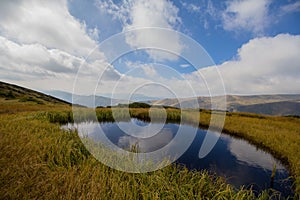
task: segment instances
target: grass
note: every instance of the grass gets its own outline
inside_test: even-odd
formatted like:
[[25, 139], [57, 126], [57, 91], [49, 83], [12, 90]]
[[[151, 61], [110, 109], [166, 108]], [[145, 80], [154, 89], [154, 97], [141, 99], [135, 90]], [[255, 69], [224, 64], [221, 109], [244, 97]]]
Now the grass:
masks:
[[[98, 162], [86, 151], [76, 133], [69, 132], [61, 130], [59, 124], [53, 124], [31, 112], [25, 112], [16, 114], [4, 114], [0, 115], [0, 131], [1, 135], [0, 150], [0, 167], [1, 171], [0, 176], [0, 197], [3, 199], [25, 199], [42, 197], [48, 199], [166, 199], [254, 199], [255, 197], [252, 191], [241, 189], [237, 191], [231, 186], [226, 184], [223, 179], [209, 174], [205, 171], [189, 171], [181, 167], [173, 165], [151, 173], [141, 174], [133, 174], [117, 171], [106, 166]], [[262, 199], [266, 199], [270, 198], [266, 191], [257, 198]]]
[[[292, 174], [295, 181], [295, 188], [298, 195], [300, 194], [300, 153], [299, 149], [300, 145], [300, 119], [296, 117], [275, 117], [245, 113], [227, 113], [223, 130], [223, 132], [237, 137], [245, 139], [251, 143], [269, 152], [279, 159], [288, 167]], [[114, 121], [111, 110], [107, 108], [96, 109], [97, 120], [101, 121]], [[139, 109], [130, 109], [130, 116], [144, 120], [150, 120], [148, 109], [137, 108]], [[199, 123], [200, 127], [207, 128], [209, 124], [211, 116], [211, 111], [202, 110], [200, 114], [200, 121]], [[181, 111], [176, 109], [167, 109], [167, 122], [178, 122], [180, 119]], [[122, 112], [119, 111], [120, 116], [118, 117], [122, 119]], [[195, 115], [195, 111], [189, 111], [189, 113], [194, 113]]]
[[[209, 174], [205, 171], [190, 171], [180, 166], [173, 165], [151, 173], [141, 174], [131, 174], [118, 171], [105, 166], [93, 158], [84, 147], [76, 133], [60, 130], [60, 123], [72, 122], [74, 119], [69, 105], [54, 102], [50, 103], [46, 102], [42, 105], [32, 101], [20, 102], [18, 98], [5, 100], [4, 96], [0, 101], [0, 188], [0, 199], [7, 199], [34, 198], [43, 197], [49, 199], [80, 199], [178, 199], [259, 199], [280, 198], [277, 194], [267, 190], [256, 197], [252, 191], [241, 188], [237, 190], [225, 183], [222, 178]], [[227, 113], [224, 129], [226, 133], [246, 139], [259, 147], [268, 151], [288, 165], [295, 181], [296, 194], [295, 199], [299, 198], [300, 190], [300, 153], [298, 149], [300, 145], [300, 118], [292, 117], [273, 117], [244, 113]], [[177, 109], [167, 108], [167, 121], [180, 121], [181, 114], [187, 117], [200, 113], [190, 110], [183, 113]], [[97, 119], [103, 121], [114, 121], [110, 108], [98, 108], [96, 112]], [[131, 108], [130, 113], [131, 117], [135, 117], [145, 120], [149, 120], [148, 109], [138, 108]], [[200, 114], [200, 126], [205, 128], [209, 126], [211, 111], [202, 110]], [[81, 120], [95, 120], [94, 113], [87, 109], [78, 108], [83, 114]], [[124, 111], [120, 111], [118, 117], [124, 117]], [[188, 119], [193, 120], [193, 116]]]

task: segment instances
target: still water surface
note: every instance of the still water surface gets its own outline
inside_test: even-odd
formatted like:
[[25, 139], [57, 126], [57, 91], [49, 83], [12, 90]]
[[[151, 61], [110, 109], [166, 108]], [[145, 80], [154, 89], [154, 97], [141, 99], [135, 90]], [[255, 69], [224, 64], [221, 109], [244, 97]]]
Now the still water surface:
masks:
[[[175, 136], [180, 126], [183, 126], [185, 132], [188, 134], [196, 131], [196, 135], [192, 143], [185, 153], [178, 158], [177, 163], [185, 165], [187, 168], [199, 170], [205, 169], [209, 171], [225, 178], [227, 183], [231, 184], [237, 188], [244, 186], [248, 188], [252, 187], [257, 193], [268, 188], [272, 188], [280, 192], [285, 196], [292, 194], [292, 182], [289, 178], [289, 173], [283, 165], [270, 154], [252, 145], [244, 140], [238, 139], [225, 134], [221, 134], [218, 141], [210, 153], [205, 157], [200, 160], [198, 156], [199, 150], [206, 134], [216, 134], [217, 138], [217, 133], [208, 132], [205, 130], [186, 125], [182, 125], [171, 123], [162, 124], [158, 123], [152, 124], [152, 127], [163, 127], [156, 135], [146, 138], [144, 136], [139, 138], [127, 134], [118, 127], [120, 125], [128, 130], [135, 131], [133, 124], [143, 127], [148, 126], [150, 123], [131, 118], [131, 121], [114, 123], [108, 122], [99, 123], [93, 122], [85, 122], [74, 125], [70, 124], [64, 126], [63, 128], [77, 128], [79, 135], [86, 135], [96, 140], [101, 140], [97, 133], [100, 125], [107, 138], [114, 144], [124, 149], [129, 149], [133, 145], [138, 144], [140, 152], [151, 152], [160, 149], [169, 143]], [[276, 170], [275, 179], [271, 182], [271, 175], [275, 164]], [[146, 133], [133, 133], [136, 135]]]

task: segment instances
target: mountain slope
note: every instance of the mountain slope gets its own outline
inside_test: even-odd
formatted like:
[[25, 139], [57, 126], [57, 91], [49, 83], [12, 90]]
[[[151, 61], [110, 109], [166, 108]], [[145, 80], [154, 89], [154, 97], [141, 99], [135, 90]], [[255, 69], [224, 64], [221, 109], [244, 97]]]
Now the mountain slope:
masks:
[[300, 102], [280, 101], [282, 102], [275, 102], [262, 104], [258, 104], [242, 106], [238, 106], [237, 109], [240, 112], [254, 112], [258, 114], [276, 115], [280, 115], [284, 116], [289, 115], [295, 115], [300, 116]]
[[42, 111], [56, 109], [70, 109], [71, 104], [67, 102], [62, 100], [33, 90], [0, 81], [0, 113], [14, 113], [32, 111]]
[[[299, 106], [300, 108], [300, 95], [296, 94], [285, 94], [283, 95], [255, 95], [249, 96], [227, 95], [226, 98], [227, 110], [237, 112], [251, 112], [260, 114], [275, 115], [300, 115]], [[210, 97], [197, 97], [193, 98], [183, 98], [178, 100], [176, 99], [165, 99], [157, 101], [151, 101], [151, 104], [156, 105], [162, 105], [178, 107], [185, 108], [194, 108], [211, 109], [211, 101], [213, 102], [218, 105], [223, 98], [217, 97], [213, 97], [212, 101]]]
[[[88, 107], [97, 107], [101, 106], [103, 107], [110, 106], [114, 106], [120, 104], [127, 104], [128, 102], [127, 100], [110, 98], [108, 97], [88, 95], [81, 95], [73, 94], [68, 92], [53, 90], [55, 91], [48, 91], [45, 93], [51, 94], [49, 95], [54, 96], [70, 103], [72, 103], [85, 106]], [[130, 100], [129, 104], [131, 102]]]
[[22, 102], [32, 102], [38, 104], [61, 104], [66, 105], [64, 104], [70, 105], [70, 103], [66, 101], [39, 92], [29, 89], [19, 86], [3, 82], [0, 81], [0, 98], [3, 100], [8, 100]]

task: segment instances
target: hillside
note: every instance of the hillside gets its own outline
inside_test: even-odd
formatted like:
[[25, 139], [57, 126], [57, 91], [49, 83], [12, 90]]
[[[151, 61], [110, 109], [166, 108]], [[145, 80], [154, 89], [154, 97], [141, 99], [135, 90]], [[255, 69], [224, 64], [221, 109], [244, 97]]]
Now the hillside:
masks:
[[34, 102], [38, 104], [52, 103], [55, 104], [71, 104], [66, 101], [60, 99], [49, 95], [29, 89], [19, 86], [3, 82], [0, 81], [0, 98], [4, 98], [7, 100], [19, 100], [19, 102], [24, 102], [29, 101]]
[[[248, 96], [228, 95], [226, 96], [227, 102], [227, 110], [234, 112], [250, 112], [259, 114], [276, 115], [300, 115], [300, 95], [296, 94], [297, 95], [291, 94], [293, 95], [256, 95]], [[176, 99], [166, 99], [155, 101], [151, 101], [151, 104], [156, 105], [162, 105], [178, 107], [187, 108], [195, 108], [199, 107], [205, 109], [211, 109], [211, 99], [208, 97], [197, 97], [195, 98], [183, 98], [178, 100]], [[217, 104], [222, 98], [214, 97], [213, 101]], [[195, 105], [195, 99], [198, 103], [198, 105]], [[180, 100], [181, 106], [179, 103]]]
[[[25, 103], [27, 106], [32, 105], [72, 105], [72, 93], [65, 92], [59, 91], [55, 91], [50, 94], [50, 92], [47, 92], [48, 94], [41, 93], [30, 89], [15, 85], [3, 82], [0, 81], [0, 97], [2, 104], [8, 103], [12, 106], [12, 103], [18, 103], [18, 105], [23, 104], [25, 107]], [[112, 105], [116, 105], [125, 103], [129, 103], [125, 100], [113, 99], [105, 97], [99, 96], [95, 96], [95, 105], [94, 102], [94, 96], [90, 95], [89, 96], [79, 95], [73, 95], [73, 104], [89, 107], [105, 106]]]
[[276, 102], [260, 104], [256, 104], [243, 106], [238, 106], [237, 109], [240, 112], [253, 112], [258, 114], [277, 115], [285, 116], [290, 115], [295, 115], [300, 116], [300, 102], [284, 101], [280, 101], [282, 102]]
[[36, 91], [15, 85], [3, 82], [0, 81], [0, 112], [2, 113], [9, 112], [30, 111], [35, 110], [46, 109], [49, 107], [69, 107], [71, 104], [63, 100]]

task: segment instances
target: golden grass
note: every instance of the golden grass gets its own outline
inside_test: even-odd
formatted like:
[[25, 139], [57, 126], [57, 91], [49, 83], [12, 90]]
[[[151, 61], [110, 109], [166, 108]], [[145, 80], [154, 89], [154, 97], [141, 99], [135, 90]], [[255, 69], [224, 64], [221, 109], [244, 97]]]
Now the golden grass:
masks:
[[[55, 199], [254, 199], [255, 197], [252, 191], [242, 189], [235, 191], [232, 187], [228, 185], [220, 178], [210, 175], [206, 171], [196, 172], [174, 166], [170, 166], [152, 173], [140, 174], [133, 174], [117, 171], [105, 166], [94, 159], [85, 149], [78, 138], [77, 134], [61, 130], [59, 125], [48, 122], [44, 120], [36, 119], [36, 113], [21, 113], [17, 114], [4, 114], [0, 115], [0, 150], [0, 188], [0, 195], [1, 199], [27, 199], [32, 198]], [[265, 192], [259, 196], [259, 199], [268, 199], [270, 196]]]
[[[295, 188], [298, 195], [300, 194], [300, 118], [292, 117], [278, 117], [261, 115], [246, 113], [227, 113], [223, 130], [224, 133], [239, 137], [245, 139], [251, 143], [269, 152], [279, 159], [288, 167], [292, 174], [295, 181]], [[203, 110], [200, 114], [200, 120], [199, 125], [202, 127], [207, 128], [209, 125], [211, 117], [211, 112]], [[181, 113], [180, 110], [172, 109], [167, 109], [168, 113], [168, 119], [177, 121]], [[146, 109], [131, 109], [131, 114], [133, 117], [137, 117], [145, 115], [149, 111]], [[102, 112], [102, 109], [97, 111]], [[106, 109], [105, 112], [109, 112]], [[193, 113], [194, 111], [189, 111]], [[222, 116], [221, 111], [220, 114]]]
[[42, 105], [40, 105], [35, 102], [28, 101], [22, 102], [18, 99], [6, 100], [5, 98], [1, 98], [0, 96], [0, 114], [5, 113], [15, 113], [31, 111], [42, 111], [59, 110], [63, 109], [63, 110], [67, 109], [71, 109], [71, 106], [66, 104], [60, 103], [48, 103], [46, 102]]
[[[76, 134], [60, 130], [59, 124], [49, 122], [51, 115], [54, 122], [64, 122], [70, 120], [71, 106], [54, 104], [38, 105], [33, 102], [26, 102], [22, 103], [12, 100], [0, 105], [1, 112], [0, 117], [0, 198], [37, 198], [42, 196], [48, 199], [66, 198], [99, 199], [217, 199], [255, 199], [252, 191], [241, 189], [237, 191], [225, 183], [223, 179], [208, 174], [204, 171], [198, 172], [171, 166], [155, 172], [144, 174], [130, 174], [117, 171], [105, 166], [98, 162], [87, 152]], [[266, 149], [289, 166], [295, 180], [296, 195], [295, 199], [299, 198], [300, 190], [300, 119], [289, 117], [273, 117], [244, 113], [227, 113], [224, 129], [226, 133], [243, 138], [262, 148]], [[201, 111], [200, 116], [200, 126], [207, 127], [210, 121], [210, 111]], [[148, 109], [130, 109], [132, 117], [148, 118]], [[111, 119], [111, 109], [97, 109], [97, 119]], [[168, 109], [168, 119], [178, 120], [180, 110]], [[266, 191], [259, 195], [260, 200], [270, 198]]]

